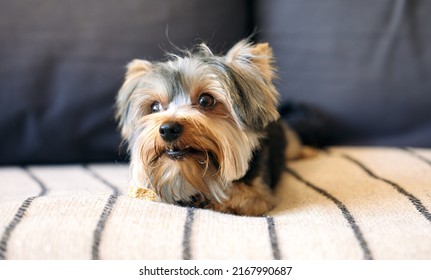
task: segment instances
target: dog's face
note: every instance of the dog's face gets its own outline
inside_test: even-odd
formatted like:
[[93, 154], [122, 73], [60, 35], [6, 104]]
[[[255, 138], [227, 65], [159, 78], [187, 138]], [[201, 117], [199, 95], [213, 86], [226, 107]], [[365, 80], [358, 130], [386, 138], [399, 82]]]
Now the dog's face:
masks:
[[163, 201], [170, 203], [189, 204], [200, 206], [211, 200], [222, 201], [228, 197], [230, 183], [239, 179], [246, 173], [254, 150], [259, 146], [259, 141], [267, 124], [279, 118], [276, 106], [278, 94], [272, 82], [273, 74], [272, 53], [267, 44], [252, 45], [242, 40], [230, 50], [226, 56], [216, 56], [204, 45], [200, 45], [198, 51], [185, 57], [174, 56], [170, 61], [153, 63], [142, 60], [134, 60], [128, 66], [125, 81], [117, 97], [117, 114], [120, 124], [123, 138], [128, 141], [131, 158], [131, 178], [134, 185], [153, 189]]

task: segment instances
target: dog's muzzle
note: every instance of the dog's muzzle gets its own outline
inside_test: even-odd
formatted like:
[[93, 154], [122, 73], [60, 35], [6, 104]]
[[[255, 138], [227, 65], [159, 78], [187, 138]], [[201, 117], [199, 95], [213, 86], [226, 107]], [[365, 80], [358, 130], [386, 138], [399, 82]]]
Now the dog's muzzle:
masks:
[[183, 129], [182, 125], [176, 122], [166, 122], [161, 125], [159, 129], [159, 133], [162, 139], [167, 142], [171, 142], [177, 140], [181, 135], [183, 131]]

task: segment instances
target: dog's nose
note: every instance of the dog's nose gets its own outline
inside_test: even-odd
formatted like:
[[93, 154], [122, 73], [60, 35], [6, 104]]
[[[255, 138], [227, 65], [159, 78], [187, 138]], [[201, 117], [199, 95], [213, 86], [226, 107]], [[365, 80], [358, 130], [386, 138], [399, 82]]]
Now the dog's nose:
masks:
[[176, 122], [167, 122], [163, 124], [162, 124], [159, 129], [160, 136], [161, 136], [163, 140], [170, 142], [175, 140], [178, 139], [181, 134], [183, 130], [183, 129], [182, 125]]

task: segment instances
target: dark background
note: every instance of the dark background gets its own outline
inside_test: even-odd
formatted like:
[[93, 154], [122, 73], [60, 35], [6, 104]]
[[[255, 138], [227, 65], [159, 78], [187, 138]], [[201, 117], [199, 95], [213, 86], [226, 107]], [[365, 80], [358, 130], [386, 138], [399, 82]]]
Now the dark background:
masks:
[[268, 41], [274, 50], [279, 70], [277, 85], [282, 95], [281, 113], [299, 132], [307, 143], [319, 146], [332, 145], [377, 145], [431, 147], [431, 2], [416, 0], [343, 1], [261, 0], [252, 1], [172, 0], [158, 1], [126, 0], [122, 1], [70, 0], [66, 1], [20, 0], [10, 1], [0, 0], [0, 164], [33, 164], [87, 162], [124, 160], [126, 156], [120, 152], [120, 137], [113, 117], [115, 96], [122, 82], [126, 63], [135, 58], [154, 60], [164, 59], [164, 51], [176, 51], [170, 42], [181, 48], [190, 48], [203, 40], [218, 52], [224, 52], [237, 41], [255, 32], [253, 39], [257, 41]]

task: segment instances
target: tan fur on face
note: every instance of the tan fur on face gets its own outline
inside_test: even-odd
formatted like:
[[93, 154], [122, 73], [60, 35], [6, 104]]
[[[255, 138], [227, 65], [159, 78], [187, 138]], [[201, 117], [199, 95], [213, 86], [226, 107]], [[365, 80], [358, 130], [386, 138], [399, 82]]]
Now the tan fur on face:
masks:
[[[251, 133], [246, 133], [238, 129], [236, 123], [229, 118], [212, 115], [207, 116], [195, 110], [190, 110], [189, 114], [182, 117], [175, 117], [167, 112], [163, 114], [146, 116], [141, 119], [141, 128], [132, 150], [132, 177], [137, 185], [148, 185], [166, 200], [170, 202], [173, 200], [188, 199], [192, 191], [181, 190], [189, 186], [198, 190], [207, 197], [220, 201], [226, 198], [225, 190], [230, 186], [230, 182], [243, 176], [248, 168], [248, 163], [252, 155], [252, 150], [248, 147], [257, 145], [259, 136]], [[168, 145], [162, 140], [158, 132], [160, 125], [168, 121], [175, 121], [184, 126], [183, 136], [176, 142]], [[179, 148], [192, 148], [201, 152], [184, 158], [180, 160], [173, 161], [163, 154], [169, 145]], [[171, 188], [179, 188], [179, 191], [171, 191]], [[175, 194], [175, 197], [169, 198], [169, 194]]]

